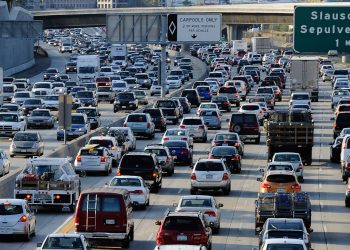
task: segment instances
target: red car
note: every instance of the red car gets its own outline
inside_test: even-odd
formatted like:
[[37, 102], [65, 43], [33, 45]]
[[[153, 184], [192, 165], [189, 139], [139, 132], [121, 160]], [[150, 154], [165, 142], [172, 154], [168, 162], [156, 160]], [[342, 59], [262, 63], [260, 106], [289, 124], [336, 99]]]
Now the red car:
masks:
[[160, 225], [157, 235], [156, 240], [157, 245], [177, 244], [198, 245], [202, 245], [206, 246], [208, 250], [211, 250], [212, 246], [212, 231], [209, 224], [207, 220], [203, 214], [199, 212], [169, 212], [166, 216], [163, 221], [156, 221], [156, 225]]

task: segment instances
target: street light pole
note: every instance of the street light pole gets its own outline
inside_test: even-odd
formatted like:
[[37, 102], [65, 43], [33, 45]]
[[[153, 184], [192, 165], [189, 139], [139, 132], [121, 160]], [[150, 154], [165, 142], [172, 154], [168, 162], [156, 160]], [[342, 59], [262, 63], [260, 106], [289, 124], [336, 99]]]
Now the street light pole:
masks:
[[[167, 43], [166, 43], [167, 23], [167, 13], [164, 11], [161, 16], [161, 61], [160, 65], [161, 69], [160, 72], [161, 72], [160, 76], [158, 76], [159, 81], [160, 79], [161, 87], [161, 97], [164, 98], [166, 93], [166, 49]], [[166, 0], [162, 0], [162, 6], [165, 7], [166, 7]]]

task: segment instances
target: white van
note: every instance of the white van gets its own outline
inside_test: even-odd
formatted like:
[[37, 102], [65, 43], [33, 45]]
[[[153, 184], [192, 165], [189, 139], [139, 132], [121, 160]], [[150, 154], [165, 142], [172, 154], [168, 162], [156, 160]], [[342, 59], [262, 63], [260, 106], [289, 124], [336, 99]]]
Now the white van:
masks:
[[9, 84], [4, 84], [3, 87], [3, 101], [6, 101], [11, 102], [12, 98], [13, 97], [15, 92], [16, 92], [17, 88], [15, 85]]

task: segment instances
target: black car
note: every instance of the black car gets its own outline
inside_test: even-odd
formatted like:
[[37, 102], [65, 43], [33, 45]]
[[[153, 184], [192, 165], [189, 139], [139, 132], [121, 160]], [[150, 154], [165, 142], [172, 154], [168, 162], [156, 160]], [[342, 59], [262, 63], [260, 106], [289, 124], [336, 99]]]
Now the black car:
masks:
[[65, 67], [65, 71], [66, 75], [68, 73], [77, 73], [77, 63], [75, 62], [68, 62]]
[[231, 146], [216, 146], [211, 149], [208, 159], [225, 159], [226, 165], [229, 169], [231, 173], [240, 173], [241, 171], [241, 156], [236, 148]]
[[228, 112], [232, 111], [231, 110], [231, 104], [227, 96], [213, 96], [211, 101], [212, 103], [216, 103], [217, 105], [220, 110], [224, 110]]
[[239, 59], [237, 66], [238, 64], [237, 71], [238, 72], [239, 72], [241, 68], [245, 65], [249, 65], [251, 64], [247, 61], [249, 60], [242, 59], [240, 61]]
[[115, 113], [119, 110], [125, 109], [126, 110], [136, 110], [138, 107], [138, 101], [136, 97], [134, 92], [122, 92], [117, 95], [113, 105], [113, 112]]
[[31, 113], [34, 109], [43, 108], [43, 103], [42, 99], [36, 98], [29, 98], [25, 100], [22, 105], [22, 109], [23, 115], [27, 115]]
[[228, 146], [235, 147], [238, 151], [238, 152], [242, 157], [244, 154], [244, 145], [242, 141], [240, 139], [238, 134], [236, 133], [225, 132], [223, 133], [219, 133], [215, 134], [211, 144], [211, 147], [220, 146]]
[[201, 100], [197, 90], [195, 89], [183, 89], [181, 93], [181, 97], [187, 97], [188, 101], [192, 104], [190, 105], [193, 106], [199, 107]]
[[70, 93], [73, 87], [77, 87], [78, 86], [77, 82], [73, 81], [67, 81], [65, 84], [65, 86], [68, 94], [69, 93]]
[[334, 139], [338, 137], [339, 136], [342, 129], [345, 128], [350, 127], [350, 111], [346, 111], [344, 112], [340, 112], [335, 118], [335, 120], [333, 126], [333, 137]]
[[338, 163], [340, 162], [341, 146], [344, 138], [342, 137], [337, 137], [333, 143], [330, 143], [330, 161], [334, 163]]
[[186, 97], [177, 97], [177, 98], [180, 102], [181, 105], [183, 109], [183, 113], [186, 114], [190, 113], [191, 111], [191, 104]]
[[229, 132], [234, 132], [238, 134], [243, 141], [248, 140], [255, 140], [255, 143], [258, 144], [260, 143], [260, 131], [258, 119], [256, 115], [257, 114], [237, 113], [239, 112], [231, 114], [231, 118], [229, 124]]
[[100, 118], [101, 114], [100, 113], [96, 107], [80, 107], [75, 111], [78, 113], [85, 113], [90, 122], [90, 128], [93, 129], [97, 129], [99, 126], [100, 128], [101, 122]]
[[117, 170], [117, 176], [126, 175], [134, 175], [142, 177], [146, 183], [149, 183], [152, 191], [156, 193], [158, 192], [162, 186], [162, 170], [158, 163], [157, 158], [155, 154], [151, 153], [132, 152], [126, 154], [122, 157]]
[[59, 73], [58, 69], [54, 68], [49, 68], [44, 72], [43, 79], [45, 80], [49, 80], [51, 76], [52, 77], [56, 77], [60, 74]]
[[166, 124], [166, 119], [164, 115], [163, 114], [162, 110], [159, 108], [148, 108], [144, 109], [143, 113], [149, 113], [151, 117], [152, 121], [155, 125], [155, 129], [159, 129], [161, 132], [165, 132], [167, 127]]

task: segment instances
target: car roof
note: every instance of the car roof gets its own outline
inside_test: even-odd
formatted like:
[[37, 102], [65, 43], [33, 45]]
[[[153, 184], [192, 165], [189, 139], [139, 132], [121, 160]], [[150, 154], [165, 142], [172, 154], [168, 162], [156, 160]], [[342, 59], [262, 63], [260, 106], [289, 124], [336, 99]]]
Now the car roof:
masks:
[[196, 162], [215, 162], [220, 163], [223, 161], [220, 159], [200, 159]]
[[268, 171], [267, 175], [279, 175], [283, 174], [284, 175], [293, 175], [294, 177], [294, 173], [293, 171], [281, 170], [271, 170], [269, 171]]
[[184, 195], [186, 196], [182, 196], [181, 199], [213, 199], [213, 196], [205, 195]]
[[127, 175], [123, 175], [121, 176], [115, 176], [111, 179], [125, 178], [124, 179], [126, 178], [127, 179], [136, 179], [134, 178], [142, 180], [144, 179], [140, 176]]
[[295, 152], [278, 152], [273, 155], [282, 155], [286, 154], [299, 155], [300, 157], [300, 154]]
[[50, 234], [46, 237], [69, 237], [80, 238], [81, 236], [80, 234], [76, 234], [70, 233], [71, 234], [67, 233], [69, 234], [64, 233], [66, 234], [54, 233], [52, 234]]
[[115, 140], [115, 138], [111, 136], [94, 136], [90, 138], [90, 140], [94, 139], [95, 140]]
[[124, 189], [117, 188], [99, 187], [95, 187], [93, 188], [89, 188], [85, 190], [83, 190], [81, 194], [97, 193], [101, 193], [101, 194], [105, 193], [109, 193], [125, 195], [128, 194], [128, 191]]
[[2, 204], [6, 202], [8, 202], [15, 205], [21, 205], [25, 203], [26, 201], [27, 200], [19, 199], [0, 199], [0, 204]]

